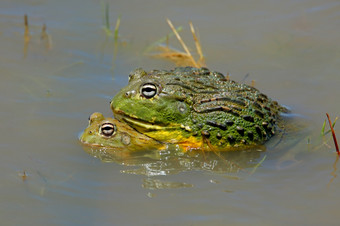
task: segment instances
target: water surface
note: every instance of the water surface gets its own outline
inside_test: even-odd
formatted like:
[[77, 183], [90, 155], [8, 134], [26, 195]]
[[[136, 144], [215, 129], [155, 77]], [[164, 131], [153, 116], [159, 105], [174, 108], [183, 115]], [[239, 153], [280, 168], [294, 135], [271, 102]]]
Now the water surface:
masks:
[[[0, 10], [0, 100], [1, 106], [0, 213], [2, 225], [224, 225], [228, 224], [235, 225], [338, 225], [339, 183], [335, 149], [330, 136], [320, 137], [321, 128], [327, 111], [334, 118], [339, 115], [340, 52], [340, 5], [339, 1], [276, 1], [272, 0], [250, 1], [109, 1], [111, 28], [120, 14], [121, 20], [119, 45], [115, 50], [112, 38], [107, 38], [102, 28], [103, 6], [106, 2], [94, 1], [2, 0]], [[184, 163], [192, 164], [192, 168], [150, 155], [141, 162], [123, 163], [127, 160], [105, 163], [85, 152], [78, 141], [78, 135], [87, 125], [87, 118], [92, 112], [99, 111], [110, 117], [109, 101], [127, 82], [129, 72], [138, 67], [147, 69], [162, 68], [171, 69], [174, 65], [170, 62], [147, 57], [142, 53], [146, 47], [171, 31], [165, 22], [169, 17], [176, 26], [183, 25], [182, 38], [193, 45], [188, 23], [192, 21], [197, 29], [209, 68], [225, 73], [230, 72], [232, 80], [241, 81], [250, 73], [244, 82], [250, 84], [253, 79], [256, 87], [307, 120], [310, 132], [299, 143], [269, 150], [247, 158], [241, 170], [228, 171], [212, 156], [212, 163], [204, 165], [210, 158], [197, 159], [183, 158]], [[31, 38], [25, 54], [23, 14], [28, 14]], [[51, 38], [50, 46], [46, 49], [46, 42], [39, 37], [44, 23]], [[253, 172], [249, 162], [257, 163], [264, 159], [261, 165]], [[170, 44], [180, 49], [176, 40], [172, 38]], [[152, 175], [136, 169], [140, 166]], [[211, 165], [218, 166], [214, 171]]]

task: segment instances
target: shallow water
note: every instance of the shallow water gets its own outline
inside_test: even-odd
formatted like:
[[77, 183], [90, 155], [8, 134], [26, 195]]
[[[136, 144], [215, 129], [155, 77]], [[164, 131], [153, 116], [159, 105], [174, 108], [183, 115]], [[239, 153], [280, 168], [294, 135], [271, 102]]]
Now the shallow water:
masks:
[[[272, 0], [250, 1], [111, 1], [110, 6], [110, 20], [113, 28], [117, 18], [121, 14], [120, 42], [114, 51], [113, 39], [107, 39], [102, 29], [102, 5], [100, 1], [3, 0], [0, 5], [0, 76], [1, 129], [0, 146], [2, 151], [0, 162], [0, 216], [2, 225], [173, 225], [288, 225], [334, 225], [338, 224], [339, 189], [340, 185], [334, 145], [328, 133], [324, 140], [319, 135], [327, 111], [333, 119], [340, 113], [338, 102], [340, 78], [340, 30], [340, 1], [276, 1]], [[127, 83], [127, 74], [138, 66], [147, 69], [173, 67], [173, 63], [145, 56], [142, 51], [150, 44], [167, 34], [170, 30], [165, 20], [168, 16], [176, 26], [182, 25], [185, 29], [181, 33], [185, 42], [193, 44], [188, 24], [190, 19], [198, 31], [209, 69], [225, 72], [229, 72], [233, 80], [242, 81], [247, 73], [246, 84], [255, 79], [255, 86], [308, 120], [309, 133], [297, 144], [267, 151], [255, 156], [255, 163], [265, 159], [254, 172], [252, 167], [239, 171], [212, 170], [210, 165], [181, 168], [166, 159], [148, 157], [143, 160], [158, 163], [149, 165], [136, 161], [132, 165], [150, 166], [148, 172], [157, 172], [153, 176], [121, 162], [105, 163], [85, 152], [78, 141], [78, 134], [86, 127], [88, 116], [95, 111], [99, 111], [110, 117], [109, 101], [116, 92]], [[25, 54], [23, 16], [28, 13], [31, 38]], [[39, 36], [44, 22], [51, 37], [50, 50]], [[186, 159], [185, 163], [201, 164], [205, 159]], [[180, 49], [176, 40], [172, 38], [170, 44]], [[336, 135], [340, 136], [335, 125]]]

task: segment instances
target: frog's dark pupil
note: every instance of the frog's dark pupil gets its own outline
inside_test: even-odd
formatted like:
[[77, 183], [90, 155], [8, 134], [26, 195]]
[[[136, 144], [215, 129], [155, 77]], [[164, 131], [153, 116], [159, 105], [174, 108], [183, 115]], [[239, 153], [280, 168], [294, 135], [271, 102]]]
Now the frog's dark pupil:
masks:
[[157, 89], [155, 85], [153, 84], [144, 84], [141, 89], [141, 94], [146, 98], [151, 98], [156, 95], [157, 91]]
[[105, 136], [112, 136], [114, 134], [115, 130], [115, 128], [113, 124], [110, 123], [106, 123], [102, 125], [101, 130], [101, 134]]

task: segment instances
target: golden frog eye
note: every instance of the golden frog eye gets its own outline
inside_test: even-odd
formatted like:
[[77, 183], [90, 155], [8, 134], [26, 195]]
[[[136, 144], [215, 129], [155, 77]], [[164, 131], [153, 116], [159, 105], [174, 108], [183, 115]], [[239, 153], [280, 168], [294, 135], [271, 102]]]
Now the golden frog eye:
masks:
[[142, 85], [140, 89], [140, 92], [142, 96], [148, 99], [154, 97], [157, 93], [157, 86], [151, 83], [147, 83], [143, 85]]
[[114, 124], [110, 123], [105, 123], [101, 125], [100, 129], [100, 133], [101, 135], [106, 137], [110, 137], [114, 135], [116, 131], [116, 126]]

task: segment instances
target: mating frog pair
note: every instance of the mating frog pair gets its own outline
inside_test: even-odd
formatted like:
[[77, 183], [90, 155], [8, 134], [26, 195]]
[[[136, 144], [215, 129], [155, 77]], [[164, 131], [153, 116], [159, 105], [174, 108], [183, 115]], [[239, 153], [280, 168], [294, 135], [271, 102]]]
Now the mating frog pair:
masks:
[[208, 151], [229, 151], [252, 148], [262, 144], [281, 131], [284, 123], [282, 113], [287, 113], [288, 110], [253, 87], [230, 80], [219, 72], [211, 71], [206, 68], [180, 67], [173, 70], [154, 70], [147, 72], [142, 69], [135, 70], [129, 76], [129, 83], [112, 100], [110, 104], [115, 118], [106, 118], [100, 113], [91, 114], [89, 127], [82, 134], [80, 139], [83, 143], [119, 149], [138, 150], [152, 148], [164, 148], [164, 144], [176, 144], [184, 150], [197, 149]]

